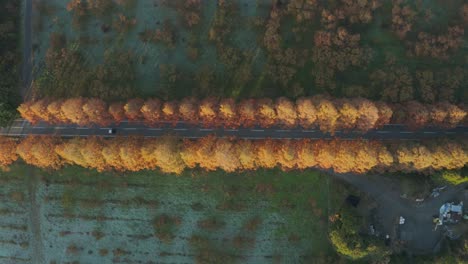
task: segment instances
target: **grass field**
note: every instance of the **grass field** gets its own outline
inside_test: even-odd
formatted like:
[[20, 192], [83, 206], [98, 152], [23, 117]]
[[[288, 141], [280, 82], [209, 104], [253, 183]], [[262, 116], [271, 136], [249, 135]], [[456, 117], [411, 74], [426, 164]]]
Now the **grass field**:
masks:
[[[392, 28], [392, 0], [383, 0], [378, 8], [372, 11], [370, 22], [349, 23], [352, 16], [359, 16], [366, 8], [349, 8], [345, 16], [334, 28], [328, 29], [321, 15], [323, 10], [333, 11], [344, 6], [335, 0], [310, 7], [311, 19], [298, 22], [295, 13], [302, 10], [279, 5], [281, 16], [276, 32], [280, 46], [273, 51], [266, 46], [264, 40], [272, 34], [266, 29], [271, 22], [272, 0], [247, 0], [225, 1], [225, 5], [218, 5], [216, 1], [201, 1], [200, 7], [186, 7], [185, 1], [122, 1], [135, 4], [126, 6], [115, 5], [102, 14], [90, 10], [77, 17], [77, 11], [66, 11], [67, 0], [37, 1], [35, 6], [34, 41], [35, 84], [37, 96], [69, 97], [74, 96], [95, 96], [110, 100], [124, 99], [136, 96], [157, 96], [164, 99], [175, 99], [187, 96], [271, 97], [284, 96], [293, 97], [326, 93], [337, 96], [359, 96], [390, 101], [404, 101], [414, 99], [430, 102], [441, 100], [459, 102], [468, 100], [466, 61], [467, 57], [466, 34], [460, 38], [460, 47], [446, 50], [447, 57], [443, 59], [413, 54], [421, 32], [443, 37], [454, 24], [463, 27], [462, 0], [402, 1], [401, 8], [405, 6], [410, 9], [410, 31], [400, 40]], [[324, 51], [314, 43], [315, 34], [321, 30], [336, 34], [337, 28], [345, 28], [349, 34], [359, 34], [357, 46], [334, 46]], [[195, 14], [199, 19], [195, 25], [189, 26], [186, 17]], [[66, 52], [46, 59], [48, 50], [58, 53], [62, 47]], [[435, 49], [443, 44], [434, 44]], [[58, 63], [60, 57], [64, 62]]]
[[[214, 263], [226, 262], [231, 263], [298, 263], [321, 259], [332, 261], [336, 256], [327, 240], [328, 188], [328, 176], [312, 171], [286, 173], [275, 170], [236, 174], [192, 172], [180, 176], [164, 175], [154, 171], [129, 174], [99, 173], [74, 167], [51, 173], [44, 172], [27, 166], [15, 165], [11, 170], [0, 174], [2, 203], [0, 224], [1, 258], [7, 261], [27, 262], [41, 251], [46, 263], [60, 263], [78, 261], [82, 263], [113, 263], [158, 260], [158, 263], [191, 262], [198, 260], [205, 264], [209, 259]], [[39, 233], [42, 237], [41, 241], [36, 240]], [[35, 214], [38, 218], [31, 222]]]

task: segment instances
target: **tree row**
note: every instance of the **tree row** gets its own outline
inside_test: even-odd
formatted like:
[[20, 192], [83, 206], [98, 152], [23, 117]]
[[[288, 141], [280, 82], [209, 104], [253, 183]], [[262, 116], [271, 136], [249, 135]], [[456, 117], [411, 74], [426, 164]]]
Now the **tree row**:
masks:
[[51, 100], [45, 99], [23, 103], [18, 109], [22, 117], [33, 123], [44, 121], [55, 124], [60, 123], [70, 123], [82, 126], [97, 125], [106, 126], [112, 123], [118, 123], [125, 119], [133, 121], [142, 121], [150, 125], [155, 125], [165, 122], [183, 121], [188, 123], [197, 124], [201, 122], [204, 126], [217, 127], [243, 127], [259, 126], [264, 127], [279, 126], [289, 128], [300, 126], [307, 128], [313, 128], [317, 127], [324, 132], [333, 132], [337, 130], [351, 130], [366, 131], [391, 123], [404, 123], [414, 129], [430, 125], [439, 127], [448, 128], [454, 127], [463, 122], [467, 114], [466, 109], [449, 103], [441, 103], [430, 105], [424, 105], [414, 101], [403, 104], [391, 105], [381, 102], [373, 102], [363, 98], [345, 99], [332, 99], [322, 96], [315, 96], [292, 101], [283, 97], [273, 100], [268, 98], [256, 99], [246, 99], [236, 103], [233, 99], [220, 99], [209, 98], [202, 100], [197, 100], [193, 98], [186, 98], [180, 101], [164, 102], [158, 99], [131, 99], [126, 103], [118, 102], [107, 105], [104, 101], [94, 98], [89, 99], [80, 97], [64, 100]]
[[404, 141], [404, 143], [386, 144], [377, 141], [319, 140], [302, 139], [298, 140], [253, 140], [218, 138], [211, 136], [194, 140], [171, 138], [150, 138], [136, 137], [105, 139], [100, 137], [76, 138], [67, 140], [52, 136], [30, 136], [22, 140], [0, 137], [0, 165], [5, 168], [19, 158], [28, 164], [43, 168], [58, 169], [65, 165], [76, 165], [101, 171], [111, 170], [120, 171], [136, 171], [159, 168], [162, 172], [179, 174], [186, 169], [199, 167], [211, 171], [219, 169], [230, 172], [279, 167], [284, 170], [305, 169], [309, 168], [332, 169], [339, 173], [353, 172], [358, 173], [391, 171], [416, 172], [430, 173], [436, 170], [463, 168], [468, 162], [468, 151], [466, 141], [439, 140], [426, 143]]

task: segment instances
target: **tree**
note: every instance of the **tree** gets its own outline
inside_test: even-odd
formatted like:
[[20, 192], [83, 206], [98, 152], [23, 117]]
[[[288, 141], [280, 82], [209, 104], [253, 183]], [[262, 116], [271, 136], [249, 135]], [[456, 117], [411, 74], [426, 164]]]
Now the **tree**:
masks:
[[378, 101], [378, 102], [374, 103], [378, 110], [378, 119], [376, 122], [375, 127], [378, 128], [383, 126], [384, 125], [389, 124], [393, 115], [393, 112], [389, 105], [383, 102]]
[[102, 126], [106, 126], [110, 124], [112, 122], [112, 118], [108, 111], [108, 107], [107, 105], [103, 100], [95, 98], [90, 98], [85, 102], [82, 108], [83, 109], [83, 113], [87, 116], [89, 123], [93, 124], [97, 124]]
[[274, 105], [272, 100], [268, 98], [264, 98], [257, 101], [256, 112], [258, 123], [263, 127], [270, 127], [275, 124], [276, 124], [277, 120], [277, 115], [275, 110]]
[[222, 99], [219, 104], [219, 118], [225, 127], [237, 127], [241, 124], [239, 124], [239, 119], [237, 106], [233, 98], [226, 98], [226, 99]]
[[80, 151], [82, 156], [84, 160], [88, 165], [89, 167], [94, 168], [100, 172], [104, 171], [109, 169], [110, 167], [106, 162], [103, 155], [103, 149], [106, 142], [102, 138], [98, 137], [91, 136], [86, 138], [85, 142], [83, 142]]
[[5, 169], [6, 167], [10, 165], [18, 159], [18, 155], [16, 152], [17, 144], [18, 144], [16, 140], [15, 139], [6, 137], [0, 136], [0, 168]]
[[125, 119], [125, 108], [124, 110], [125, 104], [121, 102], [116, 102], [109, 105], [109, 114], [112, 116], [115, 123], [118, 124]]
[[217, 120], [218, 110], [218, 103], [216, 99], [212, 98], [206, 98], [200, 102], [198, 113], [201, 122], [203, 122], [204, 126], [210, 126], [214, 125]]
[[178, 106], [177, 102], [173, 101], [169, 101], [171, 102], [165, 102], [163, 103], [161, 111], [162, 111], [163, 119], [166, 121], [176, 122], [179, 118], [178, 113], [178, 109], [177, 111]]
[[406, 103], [406, 115], [407, 117], [405, 123], [409, 128], [416, 129], [421, 128], [425, 126], [429, 123], [430, 113], [426, 107], [426, 106], [418, 102], [414, 101], [409, 101], [411, 102]]
[[229, 140], [224, 138], [219, 138], [216, 142], [214, 148], [214, 156], [212, 157], [219, 168], [227, 172], [234, 172], [239, 169], [241, 165], [237, 151], [236, 146], [236, 141]]
[[336, 108], [332, 101], [325, 99], [314, 98], [315, 104], [316, 104], [317, 114], [317, 119], [320, 130], [325, 132], [329, 132], [333, 134], [336, 128], [338, 117], [339, 119], [339, 113]]
[[140, 111], [144, 103], [145, 102], [141, 99], [137, 98], [135, 99], [131, 99], [125, 104], [124, 108], [125, 112], [125, 116], [130, 120], [134, 121], [138, 121], [142, 119], [142, 115], [141, 111]]
[[281, 167], [282, 168], [286, 170], [291, 170], [296, 168], [297, 167], [296, 142], [291, 140], [283, 140], [279, 141], [276, 141], [276, 145], [277, 145], [275, 154], [277, 162]]
[[366, 99], [358, 98], [360, 99], [356, 99], [356, 101], [357, 109], [360, 114], [358, 119], [357, 120], [356, 124], [356, 128], [361, 131], [368, 131], [374, 128], [376, 128], [376, 125], [379, 120], [379, 110], [374, 103]]
[[18, 108], [17, 109], [21, 116], [23, 118], [27, 120], [31, 123], [34, 124], [41, 120], [39, 118], [32, 110], [31, 107], [34, 103], [31, 101], [27, 101], [18, 106]]
[[311, 98], [300, 98], [296, 100], [297, 109], [297, 113], [300, 125], [305, 128], [309, 128], [313, 127], [317, 119], [317, 111], [313, 103]]
[[315, 151], [311, 140], [309, 139], [303, 139], [299, 141], [298, 141], [296, 145], [297, 159], [297, 167], [300, 169], [304, 169], [311, 168], [317, 166], [317, 160], [315, 155]]
[[157, 157], [157, 166], [165, 173], [171, 173], [180, 174], [186, 167], [186, 166], [181, 156], [181, 145], [180, 141], [176, 138], [170, 137], [166, 137], [164, 138], [160, 138], [155, 142], [155, 146], [153, 154]]
[[30, 135], [20, 142], [17, 147], [16, 151], [19, 156], [24, 161], [28, 164], [41, 168], [52, 169], [59, 169], [63, 164], [63, 160], [59, 156], [54, 150], [56, 145], [60, 144], [61, 140], [59, 138], [50, 136], [34, 136]]
[[113, 139], [104, 141], [104, 146], [102, 150], [102, 154], [105, 161], [108, 166], [118, 171], [125, 171], [125, 167], [122, 160], [120, 156], [120, 145], [125, 144], [124, 139], [120, 138], [115, 138]]
[[257, 158], [256, 163], [257, 163], [259, 167], [269, 169], [276, 167], [278, 162], [275, 156], [275, 148], [276, 142], [270, 139], [263, 139], [265, 140], [260, 140], [255, 142], [256, 152], [256, 156]]
[[50, 115], [50, 113], [47, 108], [49, 104], [50, 101], [47, 99], [42, 99], [35, 102], [29, 107], [30, 109], [34, 114], [37, 118], [39, 120], [51, 123], [54, 123], [55, 120], [53, 116]]
[[128, 137], [130, 138], [125, 138], [123, 143], [119, 145], [119, 155], [122, 162], [122, 167], [127, 171], [138, 171], [146, 169], [146, 164], [142, 162], [141, 147], [143, 144], [143, 139], [139, 137]]
[[54, 122], [55, 123], [64, 123], [68, 122], [68, 120], [64, 113], [62, 111], [62, 106], [64, 102], [63, 100], [57, 100], [50, 102], [51, 103], [47, 106], [47, 110], [49, 113], [49, 115]]
[[141, 109], [141, 111], [146, 123], [153, 125], [161, 121], [162, 117], [162, 113], [161, 108], [162, 107], [161, 102], [159, 99], [148, 99], [150, 100], [146, 100]]
[[343, 129], [347, 130], [351, 130], [355, 128], [356, 127], [356, 123], [360, 114], [360, 113], [353, 103], [348, 100], [344, 99], [337, 102], [337, 109], [339, 113], [339, 117], [337, 121], [337, 126]]
[[89, 124], [89, 120], [87, 116], [83, 111], [83, 106], [85, 103], [85, 99], [80, 97], [76, 97], [78, 98], [73, 98], [65, 100], [62, 104], [60, 109], [63, 116], [70, 122], [74, 124], [76, 124], [80, 126], [84, 126]]
[[73, 138], [73, 139], [65, 141], [60, 144], [55, 146], [55, 151], [65, 162], [69, 164], [76, 165], [86, 168], [93, 168], [92, 163], [88, 163], [81, 153], [81, 149], [82, 149], [84, 145], [84, 141], [80, 138]]
[[239, 139], [236, 143], [235, 147], [237, 148], [237, 152], [239, 156], [240, 167], [238, 168], [241, 170], [253, 170], [257, 168], [257, 159], [258, 159], [256, 154], [255, 145], [251, 140], [245, 140]]
[[278, 123], [286, 127], [293, 128], [297, 125], [297, 115], [296, 108], [293, 102], [284, 97], [279, 97], [276, 102], [275, 107], [276, 110]]
[[194, 98], [184, 98], [179, 104], [179, 114], [181, 119], [187, 122], [194, 123], [194, 124], [198, 123], [198, 101]]
[[240, 125], [241, 123], [243, 127], [250, 127], [254, 126], [257, 122], [256, 112], [255, 107], [255, 100], [253, 99], [243, 99], [239, 104], [239, 119]]

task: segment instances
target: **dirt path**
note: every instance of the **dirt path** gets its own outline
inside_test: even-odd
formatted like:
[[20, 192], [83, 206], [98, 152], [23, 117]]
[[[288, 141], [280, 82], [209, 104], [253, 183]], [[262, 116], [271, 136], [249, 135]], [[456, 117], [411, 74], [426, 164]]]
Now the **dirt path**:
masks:
[[[390, 234], [393, 238], [398, 237], [403, 240], [412, 251], [416, 253], [429, 253], [437, 250], [436, 246], [442, 237], [441, 230], [434, 230], [434, 225], [432, 222], [432, 215], [438, 214], [440, 206], [444, 203], [455, 199], [464, 189], [468, 185], [453, 186], [449, 187], [436, 198], [429, 198], [422, 203], [417, 203], [400, 197], [401, 192], [397, 182], [385, 177], [377, 175], [368, 176], [366, 175], [342, 174], [331, 173], [336, 177], [350, 184], [375, 199], [378, 204], [378, 208], [377, 212], [379, 220], [385, 232]], [[402, 215], [406, 220], [404, 225], [399, 226], [399, 232], [392, 232], [395, 228], [397, 219]]]
[[31, 258], [34, 263], [42, 264], [45, 260], [44, 255], [44, 248], [42, 243], [41, 226], [41, 220], [40, 222], [41, 215], [41, 211], [40, 202], [37, 201], [38, 176], [33, 172], [36, 171], [30, 168], [28, 169], [30, 178], [28, 181], [28, 189], [30, 206], [29, 215], [29, 228], [31, 231], [31, 236], [30, 243], [32, 247], [31, 254]]

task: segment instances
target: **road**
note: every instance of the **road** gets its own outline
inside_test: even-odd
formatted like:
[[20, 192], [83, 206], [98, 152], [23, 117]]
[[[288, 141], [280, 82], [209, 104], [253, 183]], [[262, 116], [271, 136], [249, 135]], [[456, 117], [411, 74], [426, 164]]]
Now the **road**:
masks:
[[[345, 139], [356, 139], [360, 138], [382, 140], [406, 140], [427, 139], [447, 136], [452, 137], [466, 137], [468, 134], [468, 127], [459, 127], [449, 130], [430, 128], [418, 131], [414, 131], [408, 130], [404, 125], [388, 125], [378, 130], [374, 130], [364, 134], [356, 132], [337, 131], [334, 136], [322, 132], [317, 129], [313, 130], [299, 128], [293, 129], [271, 128], [247, 128], [231, 129], [215, 128], [213, 129], [180, 122], [173, 126], [171, 124], [163, 123], [156, 127], [151, 127], [141, 123], [124, 121], [118, 125], [114, 125], [107, 127], [80, 127], [76, 125], [51, 125], [41, 122], [33, 126], [29, 122], [19, 119], [14, 121], [10, 127], [0, 129], [0, 135], [22, 137], [29, 135], [59, 135], [63, 137], [86, 137], [91, 135], [108, 137], [138, 135], [148, 137], [160, 137], [168, 134], [186, 138], [200, 138], [212, 134], [222, 137], [227, 137], [234, 136], [247, 139], [261, 139], [265, 138], [282, 139], [297, 139], [301, 138], [320, 139], [330, 139], [335, 137]], [[113, 135], [108, 135], [109, 128], [116, 128], [117, 133]]]
[[32, 0], [25, 0], [25, 11], [23, 15], [24, 19], [23, 54], [22, 76], [23, 84], [21, 88], [21, 95], [24, 100], [28, 97], [31, 85], [32, 79]]

